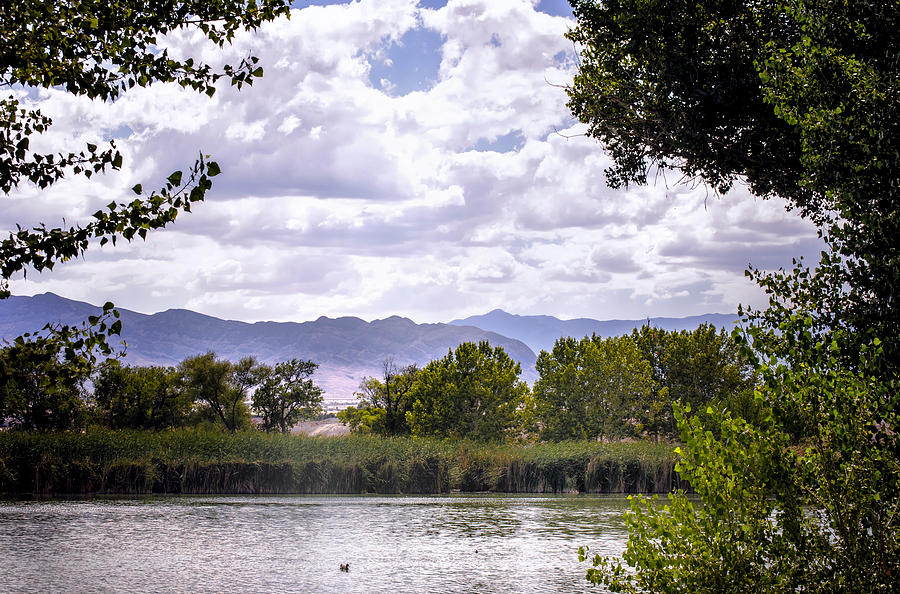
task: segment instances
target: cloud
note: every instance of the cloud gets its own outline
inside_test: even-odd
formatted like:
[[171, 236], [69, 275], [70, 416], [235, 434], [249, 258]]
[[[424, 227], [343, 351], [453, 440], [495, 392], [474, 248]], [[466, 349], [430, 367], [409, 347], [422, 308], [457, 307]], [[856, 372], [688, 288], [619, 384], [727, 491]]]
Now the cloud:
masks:
[[43, 193], [25, 186], [8, 199], [0, 220], [3, 227], [84, 220], [112, 199], [131, 199], [131, 185], [158, 186], [172, 170], [187, 168], [203, 150], [223, 166], [206, 202], [145, 242], [89, 250], [87, 258], [14, 282], [14, 291], [29, 295], [47, 290], [97, 303], [112, 299], [122, 306], [148, 312], [183, 306], [226, 318], [249, 320], [301, 320], [344, 315], [379, 318], [398, 313], [420, 321], [448, 320], [500, 307], [516, 313], [622, 318], [734, 311], [739, 303], [761, 303], [762, 295], [741, 274], [748, 261], [767, 268], [790, 264], [791, 255], [818, 251], [814, 229], [775, 201], [760, 201], [739, 190], [719, 199], [704, 189], [665, 183], [613, 191], [605, 185], [606, 154], [568, 114], [564, 87], [576, 72], [571, 43], [562, 36], [572, 24], [562, 3], [521, 0], [365, 0], [303, 8], [220, 51], [192, 32], [173, 35], [164, 41], [174, 54], [199, 56], [213, 64], [234, 63], [251, 53], [260, 57], [266, 76], [240, 91], [222, 83], [212, 99], [167, 84], [135, 89], [112, 104], [82, 100], [51, 89], [29, 99], [56, 121], [40, 144], [51, 151], [113, 137], [126, 158], [123, 171], [91, 180], [69, 179]]

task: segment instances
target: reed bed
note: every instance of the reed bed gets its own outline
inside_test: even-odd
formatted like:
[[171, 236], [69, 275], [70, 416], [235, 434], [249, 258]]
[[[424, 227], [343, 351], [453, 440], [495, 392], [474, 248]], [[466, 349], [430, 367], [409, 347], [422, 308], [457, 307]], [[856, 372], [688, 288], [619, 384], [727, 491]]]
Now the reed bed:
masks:
[[467, 492], [553, 493], [662, 493], [687, 486], [674, 470], [676, 456], [672, 445], [644, 442], [611, 443], [575, 442], [531, 444], [497, 444], [417, 438], [389, 438], [367, 435], [325, 438], [245, 432], [234, 435], [211, 431], [183, 430], [156, 432], [93, 430], [85, 433], [0, 433], [0, 494], [92, 494], [201, 493], [205, 494], [348, 493], [444, 493], [456, 490]]

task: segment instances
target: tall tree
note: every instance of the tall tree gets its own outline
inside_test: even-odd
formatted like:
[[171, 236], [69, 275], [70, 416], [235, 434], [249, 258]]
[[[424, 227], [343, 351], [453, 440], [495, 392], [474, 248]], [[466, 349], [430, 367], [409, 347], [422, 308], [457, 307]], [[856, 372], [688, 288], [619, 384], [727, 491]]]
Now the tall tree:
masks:
[[180, 389], [176, 369], [157, 366], [137, 367], [123, 365], [117, 360], [108, 360], [99, 365], [93, 378], [93, 401], [96, 415], [100, 422], [114, 429], [128, 428], [157, 430], [182, 426], [187, 423], [194, 403], [185, 390]]
[[755, 426], [708, 406], [706, 422], [721, 428], [718, 436], [706, 430], [702, 418], [681, 416], [679, 425], [686, 444], [679, 467], [703, 499], [700, 507], [678, 496], [661, 508], [636, 504], [629, 519], [631, 535], [624, 558], [636, 571], [625, 571], [620, 562], [595, 558], [589, 577], [623, 591], [896, 591], [900, 564], [900, 439], [898, 381], [900, 377], [900, 308], [896, 308], [900, 264], [898, 197], [900, 193], [900, 93], [896, 74], [900, 51], [900, 3], [857, 0], [714, 1], [572, 0], [579, 23], [570, 37], [581, 45], [582, 66], [570, 93], [570, 108], [613, 155], [610, 183], [644, 182], [652, 167], [674, 168], [723, 190], [742, 178], [758, 196], [779, 195], [818, 224], [829, 248], [814, 270], [801, 263], [779, 273], [748, 272], [769, 294], [769, 309], [751, 314], [745, 345], [764, 381], [757, 394], [769, 413]]
[[267, 432], [274, 430], [286, 433], [300, 420], [312, 418], [321, 412], [322, 390], [314, 384], [311, 377], [319, 365], [312, 362], [293, 359], [287, 362], [278, 363], [274, 368], [261, 365], [258, 369], [260, 383], [252, 395], [252, 406], [263, 418], [262, 428]]
[[[724, 192], [740, 179], [759, 197], [779, 196], [819, 225], [830, 246], [821, 269], [802, 273], [819, 277], [808, 289], [819, 290], [822, 307], [808, 308], [815, 332], [828, 332], [851, 324], [856, 331], [843, 337], [841, 348], [848, 364], [854, 364], [860, 346], [879, 336], [887, 354], [881, 362], [892, 376], [900, 364], [900, 309], [896, 307], [900, 262], [897, 172], [900, 168], [900, 97], [896, 84], [900, 11], [895, 3], [828, 0], [801, 0], [749, 2], [634, 0], [571, 0], [579, 24], [568, 36], [580, 46], [581, 64], [569, 92], [571, 112], [588, 126], [588, 134], [603, 142], [614, 161], [606, 176], [612, 187], [646, 182], [648, 173], [660, 168], [695, 177]], [[772, 277], [756, 272], [755, 278], [790, 302], [792, 275]]]
[[503, 438], [516, 426], [519, 407], [523, 403], [528, 387], [519, 377], [522, 368], [500, 347], [493, 347], [485, 340], [477, 344], [470, 342], [463, 343], [439, 360], [431, 361], [418, 374], [410, 395], [413, 400], [412, 410], [407, 414], [407, 421], [413, 435], [430, 435], [446, 437], [463, 437], [481, 440], [495, 440]]
[[218, 360], [214, 352], [209, 352], [205, 354], [187, 358], [179, 364], [178, 369], [182, 388], [192, 401], [202, 403], [206, 408], [206, 412], [212, 420], [220, 422], [225, 429], [232, 433], [239, 429], [250, 428], [250, 413], [246, 398], [251, 388], [258, 384], [263, 374], [263, 370], [252, 357], [245, 357], [235, 364], [225, 360]]
[[411, 410], [413, 402], [410, 395], [418, 373], [418, 367], [414, 364], [399, 368], [390, 356], [382, 362], [382, 379], [371, 377], [363, 378], [356, 395], [360, 405], [353, 407], [349, 407], [338, 414], [342, 421], [350, 426], [352, 431], [372, 432], [390, 436], [409, 434], [410, 430], [405, 414]]
[[629, 336], [602, 338], [595, 335], [583, 339], [563, 338], [557, 340], [551, 353], [542, 350], [535, 365], [540, 375], [533, 388], [533, 398], [536, 422], [541, 426], [541, 437], [550, 440], [613, 438], [631, 435], [641, 430], [643, 412], [653, 392], [653, 380], [650, 366]]
[[86, 419], [87, 412], [83, 395], [83, 383], [88, 377], [88, 369], [76, 361], [68, 360], [61, 353], [61, 343], [50, 337], [38, 337], [28, 341], [18, 341], [0, 349], [0, 419], [19, 429], [43, 431], [50, 430], [65, 430], [81, 426]]
[[755, 382], [751, 361], [745, 355], [737, 342], [733, 340], [730, 333], [702, 323], [697, 329], [670, 332], [646, 325], [632, 332], [631, 337], [641, 351], [643, 358], [650, 362], [656, 393], [649, 401], [644, 414], [643, 424], [649, 432], [675, 438], [678, 434], [673, 414], [672, 401], [678, 401], [698, 411], [713, 403], [723, 405], [749, 419], [755, 417], [752, 394]]

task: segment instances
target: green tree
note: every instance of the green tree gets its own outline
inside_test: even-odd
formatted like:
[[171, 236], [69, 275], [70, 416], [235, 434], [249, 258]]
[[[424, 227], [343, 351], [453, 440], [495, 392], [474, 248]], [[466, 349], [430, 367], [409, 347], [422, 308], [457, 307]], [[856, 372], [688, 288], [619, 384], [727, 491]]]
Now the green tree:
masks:
[[48, 324], [40, 334], [28, 334], [16, 338], [0, 350], [0, 419], [22, 429], [32, 430], [68, 429], [82, 425], [86, 421], [83, 384], [89, 377], [98, 353], [108, 355], [113, 351], [106, 339], [108, 332], [118, 333], [118, 314], [111, 303], [106, 303], [99, 316], [91, 316], [86, 324], [76, 327]]
[[247, 402], [247, 396], [250, 389], [259, 383], [264, 372], [252, 357], [245, 357], [235, 364], [225, 360], [218, 360], [212, 351], [202, 355], [186, 358], [178, 366], [181, 388], [192, 401], [204, 405], [201, 414], [210, 421], [220, 423], [228, 431], [233, 433], [239, 429], [248, 429], [250, 425], [250, 412]]
[[382, 408], [370, 406], [368, 402], [363, 400], [356, 406], [351, 406], [337, 412], [337, 417], [341, 423], [348, 426], [351, 432], [360, 433], [379, 433], [383, 430], [384, 424], [385, 410]]
[[310, 378], [319, 366], [311, 361], [293, 359], [287, 362], [277, 363], [274, 369], [267, 366], [259, 366], [259, 374], [260, 382], [252, 397], [252, 406], [263, 418], [262, 428], [267, 432], [278, 430], [282, 433], [287, 433], [300, 420], [313, 418], [322, 411], [322, 390], [314, 384]]
[[[63, 178], [81, 175], [87, 177], [122, 168], [123, 160], [113, 141], [89, 143], [83, 148], [54, 154], [32, 150], [32, 140], [47, 131], [54, 122], [37, 110], [23, 105], [21, 98], [28, 89], [53, 88], [97, 100], [112, 101], [132, 87], [171, 82], [213, 96], [217, 80], [226, 79], [238, 88], [264, 73], [253, 55], [217, 70], [193, 57], [177, 58], [158, 45], [160, 37], [178, 30], [197, 30], [219, 47], [230, 42], [238, 31], [256, 29], [264, 22], [290, 13], [287, 0], [189, 0], [149, 3], [137, 0], [60, 2], [53, 0], [24, 0], [0, 5], [0, 84], [11, 92], [0, 100], [0, 192], [7, 194], [28, 183], [45, 189]], [[126, 201], [115, 196], [87, 222], [66, 227], [20, 227], [0, 243], [0, 299], [10, 296], [9, 280], [19, 272], [50, 270], [57, 264], [81, 256], [90, 245], [145, 237], [149, 231], [171, 224], [181, 211], [189, 212], [192, 204], [203, 200], [220, 167], [202, 155], [186, 172], [174, 171], [160, 190], [145, 193], [141, 184], [133, 186], [134, 198]], [[81, 360], [93, 359], [92, 348], [109, 351], [108, 337], [119, 333], [120, 323], [82, 328], [55, 328], [57, 337], [86, 332], [84, 339], [70, 343], [83, 351]]]
[[551, 352], [541, 351], [535, 366], [540, 376], [533, 388], [534, 419], [540, 427], [540, 438], [549, 440], [615, 438], [638, 433], [642, 430], [642, 412], [652, 392], [653, 382], [649, 363], [645, 360], [632, 339], [628, 336], [603, 338], [594, 335], [583, 339], [559, 338]]
[[[582, 45], [582, 67], [570, 93], [572, 111], [609, 147], [615, 163], [608, 176], [612, 183], [643, 182], [650, 167], [674, 168], [724, 190], [740, 178], [759, 196], [779, 195], [818, 224], [829, 248], [813, 270], [798, 261], [790, 271], [749, 273], [769, 294], [769, 308], [749, 315], [745, 352], [756, 359], [763, 382], [756, 395], [767, 415], [756, 425], [709, 407], [707, 420], [678, 416], [685, 444], [680, 467], [702, 499], [702, 507], [678, 496], [661, 509], [636, 503], [629, 520], [631, 535], [623, 560], [635, 569], [629, 573], [615, 560], [596, 559], [588, 578], [627, 591], [769, 591], [896, 592], [900, 567], [898, 393], [896, 389], [900, 367], [900, 309], [896, 308], [900, 260], [898, 256], [898, 106], [896, 67], [900, 52], [898, 3], [789, 0], [782, 2], [573, 1], [579, 24], [570, 36]], [[719, 437], [705, 427], [711, 425], [720, 428]]]
[[753, 400], [755, 377], [750, 360], [743, 353], [739, 343], [733, 340], [730, 333], [708, 324], [702, 324], [692, 331], [667, 331], [647, 325], [633, 331], [631, 337], [641, 351], [643, 358], [650, 362], [656, 391], [643, 412], [643, 424], [648, 432], [667, 437], [676, 437], [678, 433], [673, 415], [672, 402], [678, 401], [697, 410], [704, 410], [707, 405], [715, 403], [724, 406], [748, 420], [756, 419], [759, 414]]
[[129, 428], [157, 430], [187, 425], [193, 406], [193, 402], [186, 391], [181, 390], [176, 369], [156, 366], [136, 367], [122, 365], [118, 360], [110, 359], [99, 365], [93, 379], [93, 394], [94, 412], [100, 422], [113, 429]]
[[83, 382], [88, 376], [87, 370], [77, 365], [67, 365], [65, 358], [60, 356], [60, 343], [45, 337], [39, 337], [32, 340], [16, 342], [0, 349], [0, 418], [17, 429], [42, 431], [69, 429], [83, 425], [87, 415], [87, 411], [83, 397]]
[[477, 344], [470, 342], [463, 343], [439, 360], [431, 361], [418, 373], [410, 394], [413, 401], [412, 410], [406, 414], [412, 435], [429, 435], [445, 437], [461, 437], [482, 440], [498, 440], [508, 435], [515, 427], [518, 420], [518, 412], [528, 391], [527, 385], [518, 378], [521, 372], [520, 365], [509, 357], [501, 347], [493, 347], [485, 340]]
[[[789, 360], [772, 357], [760, 365], [763, 381], [757, 396], [771, 407], [772, 413], [755, 425], [709, 406], [703, 415], [688, 416], [690, 408], [674, 407], [684, 443], [677, 469], [698, 493], [699, 503], [678, 493], [662, 506], [651, 500], [636, 498], [626, 519], [630, 534], [623, 560], [594, 556], [587, 579], [624, 592], [733, 592], [745, 590], [767, 592], [897, 592], [897, 572], [900, 567], [900, 437], [894, 430], [899, 424], [896, 388], [878, 381], [879, 358], [885, 354], [877, 342], [862, 350], [854, 369], [845, 367], [836, 342], [821, 343], [808, 332], [812, 320], [800, 315], [782, 328], [792, 336], [805, 336], [808, 344], [799, 344]], [[808, 427], [800, 445], [782, 421], [784, 410], [797, 411], [817, 421]], [[588, 550], [580, 550], [581, 559], [588, 558]], [[718, 429], [718, 436], [706, 428], [712, 425]], [[625, 569], [622, 560], [637, 571]]]
[[342, 422], [349, 425], [352, 431], [363, 432], [372, 432], [390, 436], [410, 434], [410, 430], [406, 418], [406, 413], [412, 410], [411, 390], [415, 382], [419, 370], [415, 364], [399, 368], [391, 357], [382, 361], [382, 378], [367, 377], [363, 379], [356, 395], [360, 403], [357, 407], [349, 407], [338, 414]]
[[[572, 113], [588, 126], [588, 134], [602, 141], [613, 159], [607, 181], [614, 186], [646, 182], [648, 171], [671, 168], [725, 191], [742, 179], [758, 197], [780, 196], [819, 225], [830, 246], [822, 267], [802, 274], [821, 277], [812, 284], [827, 288], [819, 302], [808, 301], [814, 331], [829, 332], [851, 325], [856, 331], [842, 336], [841, 352], [852, 366], [861, 346], [879, 336], [887, 353], [880, 363], [887, 377], [895, 375], [900, 361], [900, 308], [896, 308], [900, 262], [897, 172], [900, 168], [900, 97], [896, 89], [896, 66], [900, 51], [897, 35], [900, 11], [896, 3], [826, 0], [819, 1], [703, 2], [648, 0], [571, 0], [579, 25], [568, 34], [580, 46], [581, 62], [569, 94]], [[768, 284], [783, 294], [797, 278], [787, 275]], [[765, 282], [766, 275], [755, 271], [756, 279]]]

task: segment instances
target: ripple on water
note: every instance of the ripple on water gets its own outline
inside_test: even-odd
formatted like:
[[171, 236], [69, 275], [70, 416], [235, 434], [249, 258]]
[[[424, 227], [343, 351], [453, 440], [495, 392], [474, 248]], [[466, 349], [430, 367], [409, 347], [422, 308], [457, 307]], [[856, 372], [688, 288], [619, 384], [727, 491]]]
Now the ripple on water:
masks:
[[[363, 592], [382, 591], [411, 592], [444, 590], [457, 592], [588, 591], [583, 576], [587, 565], [577, 563], [577, 547], [588, 544], [595, 553], [620, 554], [627, 538], [622, 518], [628, 504], [623, 497], [454, 495], [436, 496], [151, 497], [147, 498], [0, 502], [0, 566], [5, 574], [4, 591], [122, 591]], [[339, 563], [350, 563], [350, 572], [340, 572]]]

